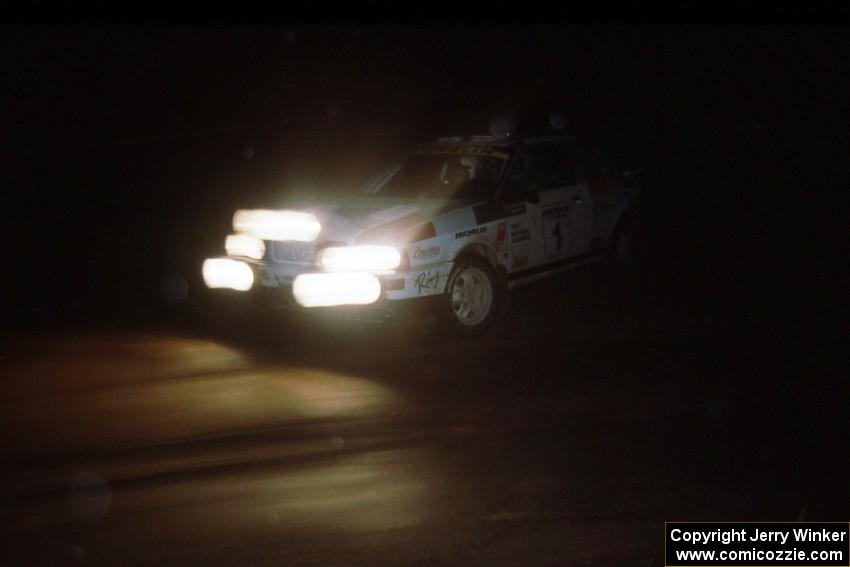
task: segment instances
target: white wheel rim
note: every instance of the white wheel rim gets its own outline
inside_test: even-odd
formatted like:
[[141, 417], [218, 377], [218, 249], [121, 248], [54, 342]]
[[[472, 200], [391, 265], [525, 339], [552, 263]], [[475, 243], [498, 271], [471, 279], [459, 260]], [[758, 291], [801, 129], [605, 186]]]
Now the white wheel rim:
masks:
[[462, 270], [455, 279], [451, 291], [451, 306], [457, 321], [466, 326], [476, 326], [486, 319], [492, 307], [493, 297], [492, 285], [486, 273], [475, 267], [469, 267]]

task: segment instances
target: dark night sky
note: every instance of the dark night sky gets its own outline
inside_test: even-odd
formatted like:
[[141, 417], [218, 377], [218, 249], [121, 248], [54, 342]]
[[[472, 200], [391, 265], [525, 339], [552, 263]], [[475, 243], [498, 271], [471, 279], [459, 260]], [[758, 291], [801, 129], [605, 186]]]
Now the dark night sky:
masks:
[[640, 27], [503, 26], [499, 27], [427, 26], [374, 27], [300, 26], [137, 27], [136, 26], [6, 29], [4, 34], [13, 72], [5, 74], [3, 90], [14, 114], [14, 138], [29, 143], [59, 142], [83, 145], [104, 144], [209, 131], [233, 131], [272, 136], [292, 127], [331, 135], [334, 118], [326, 112], [335, 105], [339, 121], [354, 124], [397, 121], [397, 112], [438, 123], [474, 112], [535, 103], [560, 103], [590, 124], [604, 119], [610, 129], [638, 116], [644, 127], [670, 128], [679, 121], [719, 120], [731, 124], [785, 120], [816, 120], [846, 98], [843, 79], [848, 69], [846, 30], [840, 28]]
[[[673, 195], [685, 182], [694, 193], [761, 179], [758, 191], [783, 191], [775, 182], [797, 177], [817, 186], [847, 183], [849, 60], [848, 30], [840, 27], [454, 26], [278, 26], [168, 26], [6, 27], [1, 34], [6, 71], [0, 80], [7, 162], [3, 181], [11, 206], [11, 231], [36, 236], [21, 239], [16, 255], [30, 257], [47, 248], [55, 251], [45, 263], [35, 263], [12, 279], [23, 294], [44, 295], [33, 279], [46, 278], [48, 289], [114, 289], [112, 276], [95, 283], [90, 273], [110, 264], [115, 279], [147, 278], [190, 261], [197, 250], [217, 244], [234, 208], [270, 199], [291, 187], [352, 187], [403, 146], [439, 135], [487, 132], [489, 119], [495, 112], [564, 110], [577, 134], [597, 142], [626, 163], [635, 162], [655, 172], [659, 187]], [[148, 264], [127, 261], [128, 256], [149, 258]]]

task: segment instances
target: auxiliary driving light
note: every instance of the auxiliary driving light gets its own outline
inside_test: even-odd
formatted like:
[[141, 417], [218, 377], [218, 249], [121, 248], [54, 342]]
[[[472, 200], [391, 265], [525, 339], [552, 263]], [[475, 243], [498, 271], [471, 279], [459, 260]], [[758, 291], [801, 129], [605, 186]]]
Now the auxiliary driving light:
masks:
[[381, 294], [381, 284], [377, 277], [372, 274], [363, 272], [353, 273], [311, 273], [298, 275], [293, 282], [293, 294], [297, 302], [304, 307], [315, 307], [345, 305], [358, 305], [371, 304], [378, 300]]
[[234, 234], [226, 236], [225, 246], [228, 256], [241, 256], [259, 260], [262, 259], [265, 253], [265, 245], [263, 240], [254, 237], [247, 234]]
[[202, 271], [204, 282], [208, 288], [227, 288], [239, 291], [245, 291], [250, 290], [253, 285], [254, 279], [253, 271], [249, 265], [243, 262], [225, 258], [220, 258], [216, 259], [208, 259], [204, 261]]
[[234, 230], [238, 233], [244, 233], [263, 240], [287, 241], [286, 240], [311, 242], [316, 239], [321, 230], [321, 225], [316, 217], [309, 213], [287, 210], [239, 210], [234, 215], [233, 224]]

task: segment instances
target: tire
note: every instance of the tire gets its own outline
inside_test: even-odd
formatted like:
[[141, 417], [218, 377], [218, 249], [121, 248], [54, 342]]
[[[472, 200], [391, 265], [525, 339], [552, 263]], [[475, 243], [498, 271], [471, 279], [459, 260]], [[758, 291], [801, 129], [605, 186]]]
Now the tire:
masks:
[[463, 338], [472, 338], [480, 336], [492, 327], [506, 303], [506, 289], [492, 266], [481, 257], [474, 255], [465, 255], [458, 259], [447, 283], [445, 298], [447, 319], [454, 332]]

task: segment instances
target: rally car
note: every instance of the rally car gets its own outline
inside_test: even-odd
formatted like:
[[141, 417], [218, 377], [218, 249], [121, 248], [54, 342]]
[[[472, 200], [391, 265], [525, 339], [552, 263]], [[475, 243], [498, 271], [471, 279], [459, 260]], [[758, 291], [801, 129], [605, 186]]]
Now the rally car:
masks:
[[206, 259], [202, 274], [208, 288], [225, 288], [272, 297], [297, 309], [316, 310], [366, 306], [389, 313], [396, 307], [430, 300], [438, 304], [437, 310], [461, 336], [477, 336], [489, 329], [505, 306], [506, 293], [518, 286], [552, 276], [580, 262], [610, 254], [622, 256], [628, 254], [629, 212], [636, 192], [623, 184], [620, 174], [606, 157], [565, 135], [519, 139], [497, 139], [487, 136], [445, 138], [418, 146], [382, 170], [349, 199], [299, 210], [238, 210], [233, 218], [234, 233], [225, 238], [226, 257]]

